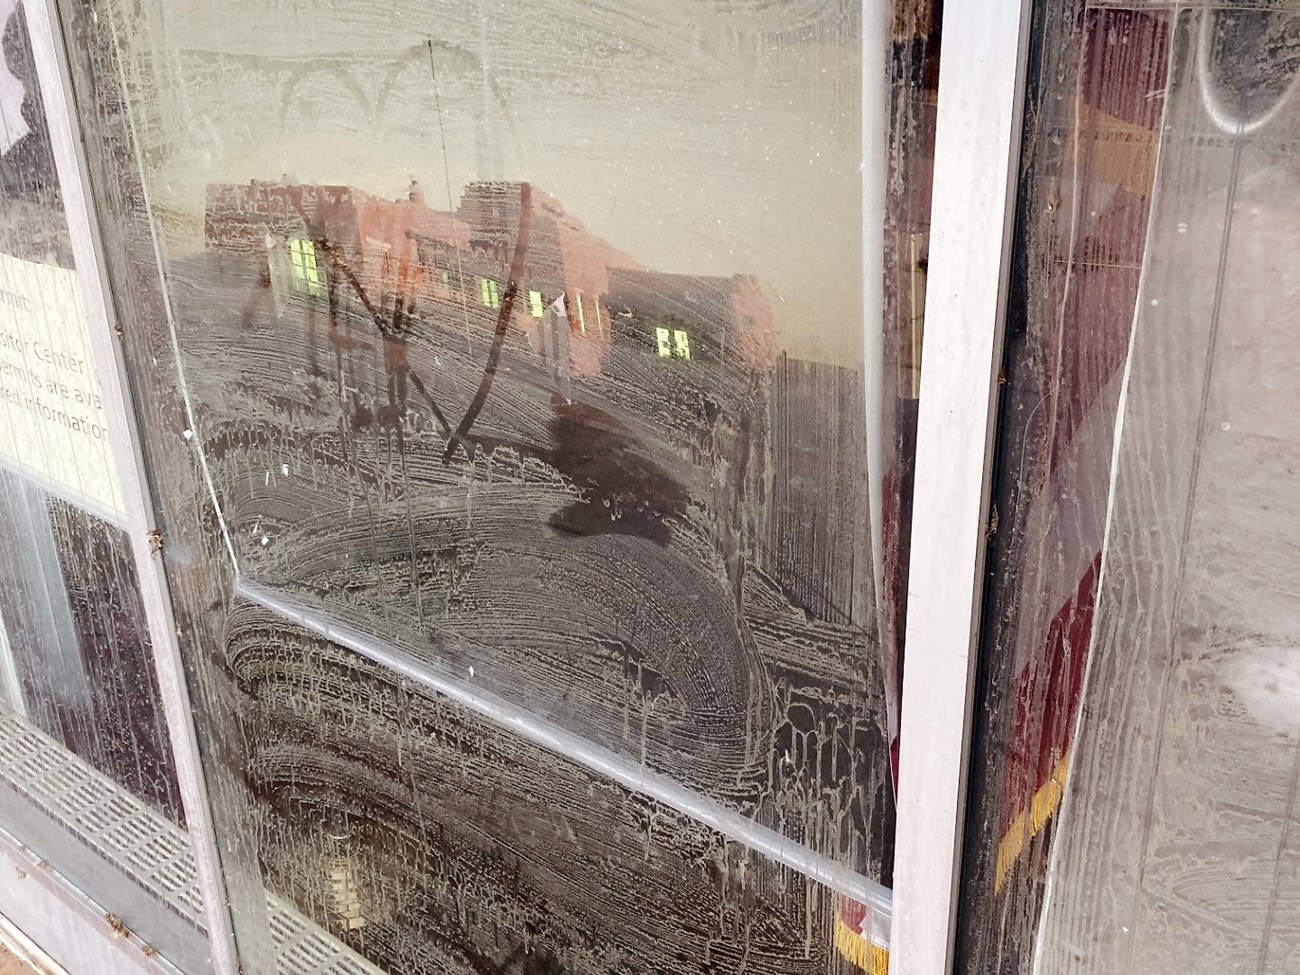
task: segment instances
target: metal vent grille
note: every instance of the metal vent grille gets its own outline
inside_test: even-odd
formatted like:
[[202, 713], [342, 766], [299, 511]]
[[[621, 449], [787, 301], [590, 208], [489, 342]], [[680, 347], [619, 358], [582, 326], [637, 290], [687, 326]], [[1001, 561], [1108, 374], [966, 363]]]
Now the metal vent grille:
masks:
[[269, 893], [267, 898], [272, 936], [278, 950], [278, 975], [312, 975], [317, 972], [332, 975], [383, 975], [382, 971], [335, 939], [278, 897]]
[[[102, 856], [126, 867], [138, 883], [177, 913], [202, 928], [200, 895], [186, 835], [179, 827], [17, 716], [0, 708], [0, 779]], [[278, 975], [384, 975], [383, 971], [365, 960], [278, 897], [267, 892], [270, 934], [277, 950]]]

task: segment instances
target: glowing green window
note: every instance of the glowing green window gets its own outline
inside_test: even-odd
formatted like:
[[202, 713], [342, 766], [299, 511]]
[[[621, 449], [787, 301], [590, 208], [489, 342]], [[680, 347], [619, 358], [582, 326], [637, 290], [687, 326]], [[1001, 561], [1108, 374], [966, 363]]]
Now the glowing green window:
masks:
[[530, 290], [528, 294], [529, 300], [529, 309], [532, 317], [543, 317], [544, 311], [543, 299], [540, 291], [534, 290]]
[[675, 350], [678, 357], [689, 359], [691, 357], [688, 333], [684, 330], [679, 329], [674, 331], [674, 336]]
[[480, 278], [481, 299], [484, 306], [490, 308], [500, 308], [500, 297], [497, 283], [493, 279], [484, 278]]
[[658, 354], [661, 357], [667, 358], [674, 357], [690, 359], [691, 355], [688, 331], [681, 329], [671, 329], [658, 325], [655, 330]]
[[305, 291], [312, 295], [319, 295], [319, 274], [316, 261], [314, 241], [306, 238], [292, 238], [289, 242], [294, 286], [296, 290]]

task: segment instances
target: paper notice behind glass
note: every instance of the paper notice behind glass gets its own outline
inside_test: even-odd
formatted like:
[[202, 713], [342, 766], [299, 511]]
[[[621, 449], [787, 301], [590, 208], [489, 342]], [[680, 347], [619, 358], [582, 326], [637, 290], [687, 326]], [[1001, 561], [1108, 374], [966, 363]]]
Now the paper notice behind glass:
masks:
[[0, 254], [0, 462], [53, 492], [117, 524], [124, 521], [123, 503], [108, 440], [100, 387], [93, 360], [82, 301], [74, 271]]

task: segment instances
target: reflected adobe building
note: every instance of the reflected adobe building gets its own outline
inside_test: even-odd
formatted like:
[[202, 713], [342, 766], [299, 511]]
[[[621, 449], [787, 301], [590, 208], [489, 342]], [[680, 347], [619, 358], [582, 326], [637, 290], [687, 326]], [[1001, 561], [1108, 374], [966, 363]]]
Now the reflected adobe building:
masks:
[[[770, 305], [755, 277], [660, 273], [586, 230], [555, 198], [525, 183], [472, 183], [453, 210], [431, 207], [418, 184], [396, 202], [353, 188], [284, 182], [209, 187], [204, 254], [175, 262], [171, 272], [192, 282], [178, 309], [189, 382], [197, 402], [216, 405], [201, 437], [244, 578], [455, 675], [722, 806], [873, 877], [887, 876], [892, 817], [878, 653], [872, 651], [862, 383], [860, 373], [780, 354]], [[268, 869], [303, 909], [400, 964], [407, 945], [429, 942], [428, 918], [455, 914], [435, 878], [442, 852], [423, 843], [422, 813], [403, 800], [411, 759], [391, 732], [368, 731], [362, 715], [388, 713], [383, 687], [332, 681], [314, 649], [283, 655], [302, 638], [251, 610], [231, 621], [225, 661], [252, 714], [293, 687], [315, 689], [250, 736], [252, 759], [239, 770], [256, 801]], [[641, 803], [565, 810], [590, 848], [631, 839], [598, 824]], [[773, 907], [771, 951], [802, 942], [807, 907], [800, 894], [797, 910]], [[541, 791], [540, 770], [499, 759], [490, 768], [517, 795]], [[633, 892], [661, 866], [630, 863], [619, 887]], [[572, 937], [562, 928], [589, 907], [555, 909], [553, 944]], [[417, 888], [429, 914], [422, 921], [392, 906]], [[393, 794], [384, 806], [372, 801], [378, 777]], [[824, 968], [824, 958], [800, 956], [799, 971]], [[522, 893], [486, 894], [514, 910]], [[680, 844], [710, 843], [689, 824]], [[438, 930], [437, 937], [459, 945], [476, 937]]]
[[[413, 182], [407, 200], [389, 201], [353, 187], [256, 182], [245, 185], [213, 185], [208, 191], [205, 237], [208, 249], [215, 254], [265, 254], [265, 280], [281, 310], [291, 295], [329, 296], [336, 329], [365, 329], [345, 319], [369, 316], [386, 338], [406, 338], [415, 327], [493, 337], [500, 322], [507, 323], [505, 342], [519, 334], [527, 337], [554, 377], [571, 382], [582, 377], [629, 378], [626, 351], [704, 368], [697, 381], [708, 386], [707, 372], [770, 369], [777, 352], [771, 310], [755, 278], [663, 274], [646, 269], [623, 252], [591, 234], [550, 195], [521, 183], [471, 183], [454, 213], [429, 207], [423, 189]], [[567, 324], [563, 338], [547, 320], [548, 308]], [[503, 310], [516, 261], [517, 292]], [[567, 346], [567, 354], [555, 360], [558, 346]]]

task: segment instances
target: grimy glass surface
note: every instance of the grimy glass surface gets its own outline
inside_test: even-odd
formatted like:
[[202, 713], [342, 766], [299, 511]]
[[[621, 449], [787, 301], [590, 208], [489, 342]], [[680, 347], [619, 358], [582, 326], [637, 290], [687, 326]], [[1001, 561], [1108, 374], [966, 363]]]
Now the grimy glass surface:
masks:
[[[199, 452], [239, 576], [376, 637], [600, 743], [839, 851], [845, 812], [877, 776], [881, 755], [845, 747], [877, 720], [867, 662], [870, 576], [863, 563], [861, 354], [859, 48], [848, 4], [778, 5], [759, 15], [654, 2], [607, 12], [579, 2], [562, 13], [515, 4], [446, 4], [404, 14], [365, 2], [294, 14], [277, 5], [233, 3], [158, 10], [121, 43], [152, 65], [156, 115], [136, 123]], [[826, 749], [828, 791], [772, 766], [770, 741], [810, 733]]]
[[[842, 0], [787, 2], [307, 2], [101, 3], [64, 5], [112, 269], [164, 529], [163, 550], [193, 684], [241, 950], [254, 966], [271, 964], [273, 938], [257, 908], [263, 881], [388, 971], [825, 971], [879, 963], [846, 890], [890, 879], [893, 800], [867, 485], [863, 283], [863, 26], [860, 5]], [[887, 395], [914, 398], [923, 293], [924, 211], [900, 151], [891, 158], [891, 260]], [[896, 142], [923, 130], [927, 19], [900, 9], [894, 46]], [[652, 796], [665, 784], [676, 795], [838, 872], [837, 894]], [[887, 452], [895, 483], [906, 480], [906, 447]], [[659, 784], [628, 791], [643, 769]], [[432, 683], [480, 714], [432, 695]], [[906, 546], [893, 532], [891, 566]]]
[[1011, 312], [993, 531], [958, 970], [973, 973], [1290, 973], [1300, 970], [1300, 797], [1299, 529], [1296, 496], [1297, 253], [1300, 15], [1259, 5], [1124, 9], [1108, 4], [1039, 12], [1017, 270]]
[[176, 841], [177, 860], [143, 853], [139, 823], [158, 823], [179, 838], [180, 802], [124, 518], [54, 160], [22, 4], [0, 0], [0, 580], [0, 827], [79, 886], [107, 910], [177, 962], [196, 963], [205, 958], [204, 939], [193, 918], [174, 915], [179, 889], [159, 884], [160, 870], [183, 876], [189, 868], [184, 841]]
[[21, 5], [0, 5], [5, 99], [0, 130], [0, 268], [4, 316], [0, 321], [0, 420], [6, 431], [0, 439], [0, 574], [0, 663], [3, 667], [2, 703], [143, 799], [175, 818], [179, 805], [128, 543], [124, 534], [115, 479], [96, 481], [105, 465], [111, 468], [97, 381], [85, 342], [85, 328], [62, 205]]

